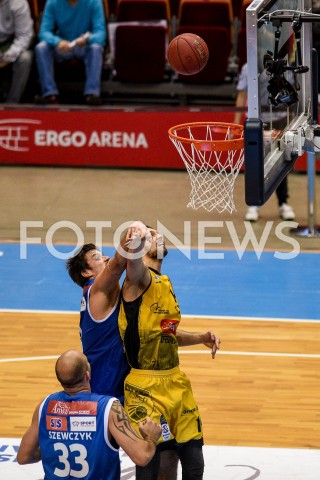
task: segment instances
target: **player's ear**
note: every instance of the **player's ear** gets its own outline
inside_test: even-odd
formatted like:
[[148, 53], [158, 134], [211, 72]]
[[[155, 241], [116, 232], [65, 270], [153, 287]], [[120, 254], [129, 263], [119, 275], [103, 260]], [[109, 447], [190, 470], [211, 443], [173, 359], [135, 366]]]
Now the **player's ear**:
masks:
[[92, 276], [92, 274], [90, 270], [89, 269], [85, 269], [81, 271], [81, 275], [86, 278], [88, 278]]

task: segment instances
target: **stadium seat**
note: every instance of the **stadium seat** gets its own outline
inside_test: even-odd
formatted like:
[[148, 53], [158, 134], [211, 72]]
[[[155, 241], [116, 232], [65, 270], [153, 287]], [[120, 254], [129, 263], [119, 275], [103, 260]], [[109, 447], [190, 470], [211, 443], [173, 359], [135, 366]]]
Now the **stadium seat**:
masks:
[[105, 18], [106, 22], [106, 24], [108, 20], [110, 15], [109, 3], [108, 0], [102, 0], [103, 5], [104, 9]]
[[233, 13], [231, 0], [180, 0], [179, 17], [179, 26], [190, 26], [194, 25], [201, 26], [215, 26], [224, 27], [231, 31], [233, 20]]
[[[235, 18], [240, 18], [240, 16], [243, 0], [232, 0], [233, 16]], [[252, 0], [250, 0], [251, 3]]]
[[31, 16], [32, 17], [34, 24], [34, 30], [36, 34], [37, 34], [39, 30], [40, 20], [39, 13], [40, 15], [38, 0], [28, 0], [29, 8], [30, 6]]
[[181, 0], [169, 0], [171, 16], [177, 18], [179, 13], [180, 1]]
[[247, 59], [246, 35], [246, 10], [249, 5], [250, 5], [251, 1], [252, 0], [243, 0], [241, 9], [240, 18], [240, 29], [238, 35], [238, 65], [239, 73], [244, 63], [246, 63]]
[[117, 0], [108, 0], [108, 7], [109, 17], [113, 17], [111, 18], [114, 19], [116, 18], [117, 4]]
[[169, 23], [171, 16], [170, 9], [169, 0], [118, 0], [116, 18], [116, 22], [141, 21], [150, 21], [166, 19]]
[[143, 83], [162, 82], [165, 78], [166, 57], [167, 35], [167, 27], [162, 26], [142, 24], [140, 25], [123, 25], [119, 24], [115, 33], [115, 47], [114, 58], [115, 80], [133, 83]]
[[34, 20], [34, 23], [38, 17], [39, 13], [38, 8], [38, 4], [37, 0], [28, 0], [29, 5], [31, 12], [32, 19]]
[[192, 26], [180, 26], [178, 29], [178, 34], [190, 32], [197, 34], [206, 42], [209, 50], [209, 58], [207, 63], [203, 70], [197, 74], [193, 75], [179, 75], [179, 81], [183, 83], [204, 84], [220, 84], [224, 82], [228, 66], [228, 60], [231, 48], [230, 29], [224, 27]]

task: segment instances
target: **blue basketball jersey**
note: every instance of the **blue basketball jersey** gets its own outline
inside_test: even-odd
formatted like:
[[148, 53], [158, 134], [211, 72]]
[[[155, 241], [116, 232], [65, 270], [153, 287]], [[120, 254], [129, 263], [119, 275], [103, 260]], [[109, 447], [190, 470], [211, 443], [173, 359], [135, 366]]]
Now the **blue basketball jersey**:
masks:
[[84, 392], [71, 396], [62, 391], [48, 396], [43, 402], [39, 411], [39, 441], [43, 466], [45, 473], [45, 480], [77, 479], [94, 480], [120, 480], [120, 467], [119, 450], [111, 445], [108, 438], [108, 420], [110, 409], [115, 398]]
[[118, 327], [119, 301], [109, 315], [104, 320], [100, 321], [94, 320], [90, 313], [89, 302], [90, 290], [94, 280], [92, 279], [85, 285], [81, 304], [80, 321], [80, 334], [83, 352], [86, 355], [91, 366], [91, 379], [90, 383], [92, 392], [105, 395], [115, 396], [123, 402], [124, 386], [124, 381], [129, 369]]

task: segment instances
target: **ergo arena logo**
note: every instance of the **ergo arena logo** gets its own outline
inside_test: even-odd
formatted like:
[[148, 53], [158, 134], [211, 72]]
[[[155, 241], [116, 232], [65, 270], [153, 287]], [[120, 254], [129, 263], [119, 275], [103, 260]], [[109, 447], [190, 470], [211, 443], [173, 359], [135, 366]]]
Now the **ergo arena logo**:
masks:
[[25, 152], [30, 150], [29, 146], [32, 138], [34, 147], [72, 147], [77, 148], [88, 147], [111, 148], [129, 148], [136, 149], [141, 148], [145, 149], [149, 148], [147, 138], [143, 132], [109, 131], [95, 131], [86, 132], [78, 130], [77, 131], [63, 130], [59, 132], [51, 129], [35, 129], [31, 133], [29, 127], [42, 124], [40, 120], [22, 119], [8, 119], [6, 120], [0, 120], [0, 147], [6, 150], [10, 150], [16, 152]]
[[[224, 260], [224, 252], [213, 249], [216, 244], [222, 249], [222, 238], [219, 234], [219, 229], [226, 228], [240, 261], [246, 250], [254, 251], [259, 260], [265, 248], [269, 237], [272, 232], [274, 221], [267, 221], [260, 238], [257, 238], [251, 222], [244, 222], [245, 234], [239, 235], [233, 221], [200, 221], [196, 223], [198, 243], [197, 248], [198, 259]], [[35, 229], [44, 227], [44, 221], [27, 221], [20, 221], [20, 259], [27, 259], [28, 253], [28, 245], [45, 243], [50, 254], [59, 259], [65, 260], [74, 255], [85, 242], [85, 236], [83, 231], [76, 223], [69, 221], [60, 221], [53, 224], [47, 229], [44, 238], [36, 234]], [[163, 224], [157, 220], [156, 229], [161, 236], [158, 249], [158, 258], [163, 258], [163, 237], [168, 241], [190, 260], [192, 255], [191, 238], [191, 221], [183, 221], [183, 242]], [[291, 221], [282, 221], [274, 226], [274, 234], [284, 244], [283, 251], [275, 251], [273, 256], [280, 260], [289, 260], [295, 258], [300, 252], [300, 245], [298, 241], [284, 232], [285, 229], [298, 227], [298, 223]], [[76, 237], [76, 246], [66, 253], [60, 251], [54, 246], [53, 237], [61, 229], [70, 229]], [[112, 221], [86, 221], [85, 228], [94, 230], [94, 242], [99, 249], [107, 241], [103, 238], [107, 230], [112, 227]], [[121, 234], [134, 222], [130, 220], [121, 224], [115, 231], [113, 238], [113, 244], [116, 248], [120, 243]], [[135, 253], [126, 254], [123, 250], [119, 252], [130, 258], [136, 258], [143, 255], [146, 251], [145, 249]], [[209, 234], [208, 229], [214, 229], [215, 235]]]
[[38, 125], [42, 122], [37, 120], [19, 119], [8, 119], [6, 120], [0, 120], [0, 147], [6, 150], [17, 152], [24, 152], [29, 151], [29, 147], [27, 146], [29, 141], [29, 127], [32, 125]]

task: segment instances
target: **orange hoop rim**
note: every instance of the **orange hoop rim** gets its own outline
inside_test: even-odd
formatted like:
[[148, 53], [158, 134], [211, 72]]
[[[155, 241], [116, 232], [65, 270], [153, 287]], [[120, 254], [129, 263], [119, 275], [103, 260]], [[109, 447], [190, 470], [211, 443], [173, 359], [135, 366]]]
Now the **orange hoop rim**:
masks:
[[[168, 131], [170, 139], [184, 143], [193, 144], [197, 150], [206, 151], [206, 150], [215, 151], [232, 151], [241, 150], [244, 148], [243, 125], [233, 123], [213, 122], [191, 122], [173, 126]], [[192, 127], [212, 127], [213, 131], [220, 133], [226, 133], [228, 129], [231, 135], [243, 136], [238, 138], [223, 140], [199, 139], [194, 139], [180, 136], [173, 132], [183, 129], [186, 129]]]

